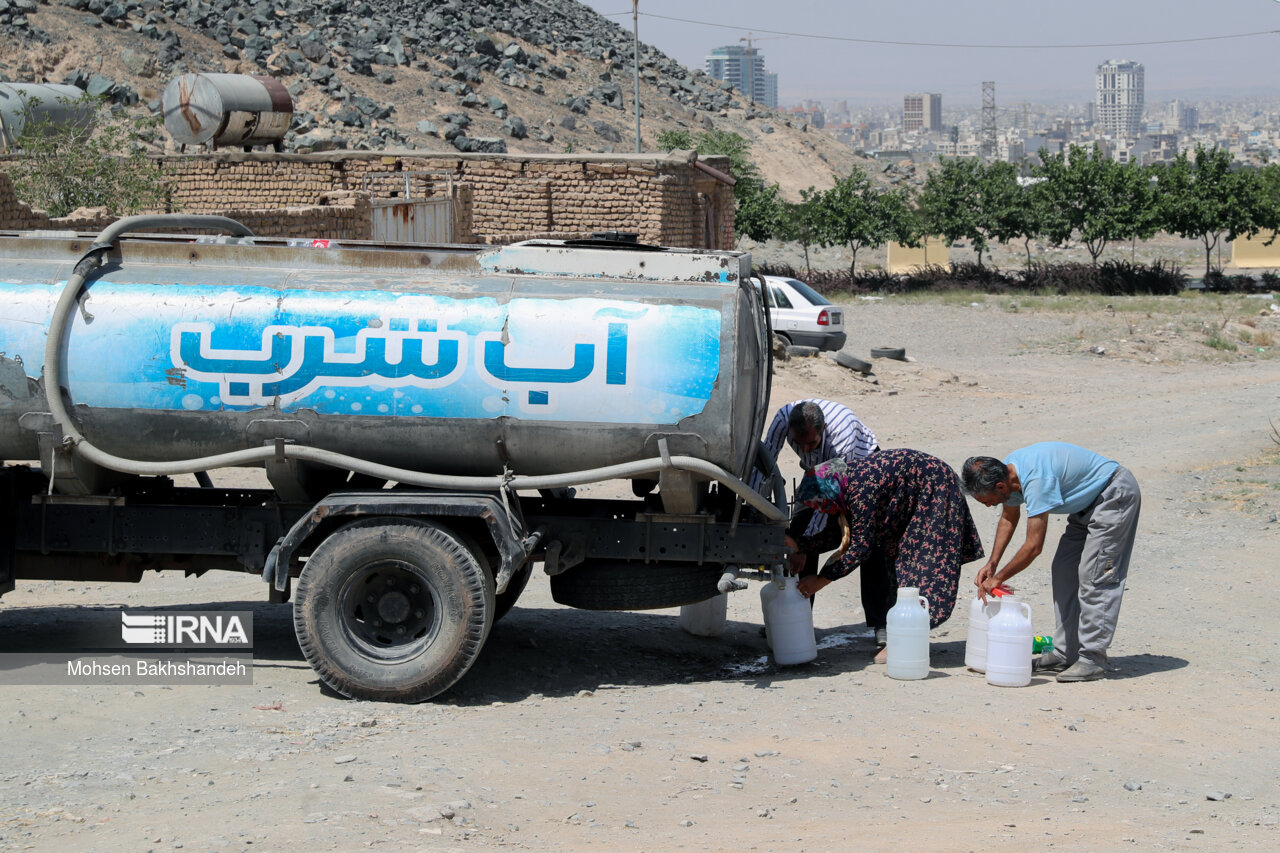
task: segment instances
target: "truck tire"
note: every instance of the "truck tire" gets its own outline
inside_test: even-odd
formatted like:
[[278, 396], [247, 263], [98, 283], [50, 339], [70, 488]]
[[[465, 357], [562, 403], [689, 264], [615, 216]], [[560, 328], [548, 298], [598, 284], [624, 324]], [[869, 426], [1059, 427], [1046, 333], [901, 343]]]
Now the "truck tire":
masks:
[[439, 695], [461, 679], [478, 657], [492, 623], [495, 608], [492, 578], [459, 539], [443, 528], [415, 519], [371, 518], [348, 525], [326, 538], [306, 562], [294, 592], [294, 627], [302, 652], [324, 683], [346, 697], [376, 701], [421, 702]]
[[869, 374], [872, 370], [872, 364], [842, 351], [836, 354], [835, 359], [839, 365], [864, 374]]
[[723, 571], [722, 567], [710, 564], [698, 565], [690, 563], [644, 563], [639, 561], [617, 560], [583, 564], [551, 578], [550, 584], [553, 600], [563, 605], [590, 610], [638, 610], [661, 609], [700, 602], [718, 594], [717, 583]]

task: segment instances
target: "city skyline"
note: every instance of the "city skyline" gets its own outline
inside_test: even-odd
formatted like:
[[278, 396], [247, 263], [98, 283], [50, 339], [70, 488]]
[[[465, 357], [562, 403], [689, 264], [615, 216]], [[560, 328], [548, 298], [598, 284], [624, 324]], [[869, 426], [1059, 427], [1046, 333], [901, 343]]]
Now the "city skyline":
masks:
[[[1003, 0], [958, 4], [941, 0], [915, 0], [907, 17], [896, 7], [797, 0], [782, 5], [758, 0], [706, 0], [693, 6], [685, 0], [639, 0], [639, 37], [691, 69], [700, 69], [710, 48], [750, 38], [778, 79], [779, 101], [786, 104], [808, 99], [846, 99], [863, 103], [898, 102], [909, 92], [938, 92], [954, 107], [981, 103], [981, 80], [996, 80], [998, 99], [1048, 102], [1093, 100], [1096, 66], [1118, 55], [1145, 65], [1148, 101], [1201, 98], [1215, 99], [1280, 94], [1280, 3], [1275, 0], [1219, 0], [1210, 16], [1188, 0], [1131, 0], [1127, 3], [1081, 0], [1069, 6], [1035, 6]], [[625, 0], [582, 0], [629, 31], [633, 18]]]

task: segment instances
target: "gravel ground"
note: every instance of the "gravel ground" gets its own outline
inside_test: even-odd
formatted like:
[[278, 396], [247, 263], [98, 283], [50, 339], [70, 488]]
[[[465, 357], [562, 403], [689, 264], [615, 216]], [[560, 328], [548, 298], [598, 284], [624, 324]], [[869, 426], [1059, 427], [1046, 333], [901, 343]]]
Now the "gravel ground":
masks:
[[[255, 683], [244, 687], [9, 687], [0, 693], [0, 712], [10, 723], [0, 780], [0, 850], [586, 850], [1026, 850], [1031, 849], [1274, 850], [1280, 801], [1275, 765], [1280, 543], [1280, 448], [1271, 441], [1268, 417], [1280, 420], [1280, 363], [1255, 347], [1226, 352], [1204, 346], [1204, 329], [1219, 322], [1216, 304], [1171, 301], [1149, 311], [1011, 308], [1003, 301], [949, 304], [882, 301], [849, 305], [850, 352], [865, 358], [870, 345], [905, 345], [910, 362], [878, 362], [870, 379], [850, 373], [826, 357], [791, 361], [778, 367], [773, 402], [820, 395], [847, 402], [876, 431], [882, 445], [923, 448], [958, 466], [971, 453], [999, 454], [1049, 437], [1080, 443], [1116, 458], [1135, 472], [1144, 492], [1143, 520], [1107, 679], [1067, 686], [1039, 676], [1025, 689], [997, 689], [963, 667], [966, 600], [933, 635], [930, 678], [895, 682], [873, 663], [855, 578], [834, 584], [817, 601], [818, 660], [781, 670], [765, 655], [756, 589], [732, 596], [725, 636], [703, 640], [680, 632], [675, 612], [589, 613], [556, 606], [540, 572], [514, 611], [495, 627], [478, 664], [455, 689], [434, 703], [405, 707], [341, 700], [321, 690], [297, 648], [287, 606], [266, 604], [263, 584], [252, 577], [150, 576], [140, 585], [25, 583], [4, 598], [0, 621], [11, 649], [37, 648], [90, 606], [173, 605], [255, 611]], [[1047, 556], [1018, 578], [1038, 633], [1052, 630]], [[1230, 327], [1280, 337], [1279, 317], [1239, 313]], [[971, 504], [988, 545], [997, 512]]]

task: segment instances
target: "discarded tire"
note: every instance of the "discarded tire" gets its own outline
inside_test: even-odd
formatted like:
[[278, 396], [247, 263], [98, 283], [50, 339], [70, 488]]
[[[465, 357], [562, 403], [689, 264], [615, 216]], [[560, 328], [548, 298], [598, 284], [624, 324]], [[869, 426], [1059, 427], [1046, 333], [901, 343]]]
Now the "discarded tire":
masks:
[[872, 370], [872, 364], [842, 351], [835, 355], [836, 362], [842, 366], [864, 374], [869, 374]]
[[787, 354], [792, 357], [816, 357], [819, 353], [818, 347], [795, 345], [791, 345], [786, 348]]
[[873, 347], [870, 352], [872, 358], [884, 358], [898, 360], [905, 360], [906, 357], [905, 348], [895, 347]]

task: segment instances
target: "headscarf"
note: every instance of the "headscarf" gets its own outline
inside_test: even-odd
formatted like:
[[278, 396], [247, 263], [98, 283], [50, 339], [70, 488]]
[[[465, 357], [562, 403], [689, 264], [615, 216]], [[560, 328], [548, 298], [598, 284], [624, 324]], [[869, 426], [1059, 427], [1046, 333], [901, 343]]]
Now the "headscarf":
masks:
[[820, 512], [832, 512], [843, 507], [844, 494], [849, 478], [849, 466], [843, 458], [837, 457], [817, 465], [800, 483], [796, 492], [796, 500]]

